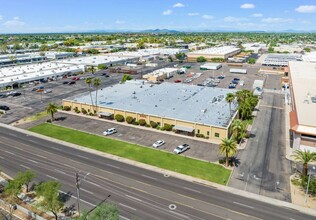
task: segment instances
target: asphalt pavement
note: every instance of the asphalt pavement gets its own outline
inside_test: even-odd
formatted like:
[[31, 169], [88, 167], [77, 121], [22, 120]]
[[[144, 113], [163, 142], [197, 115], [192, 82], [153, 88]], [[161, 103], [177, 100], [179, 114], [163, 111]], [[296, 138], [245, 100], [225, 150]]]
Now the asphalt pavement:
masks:
[[170, 176], [131, 165], [76, 149], [27, 134], [1, 127], [0, 132], [0, 166], [8, 174], [14, 176], [19, 171], [31, 169], [37, 173], [36, 181], [53, 180], [59, 181], [62, 185], [62, 190], [75, 199], [75, 172], [79, 170], [81, 176], [88, 175], [81, 185], [81, 203], [83, 207], [89, 209], [111, 194], [109, 201], [116, 203], [120, 211], [121, 219], [129, 219], [135, 216], [139, 219], [233, 219], [241, 220], [248, 219], [311, 219], [315, 218], [293, 209], [278, 205], [277, 200], [274, 205], [234, 194], [211, 187], [192, 182], [186, 181]]
[[285, 139], [284, 102], [284, 95], [272, 93], [265, 93], [260, 103], [259, 110], [254, 122], [246, 148], [240, 151], [237, 158], [240, 163], [234, 170], [229, 186], [246, 191], [290, 202], [291, 201], [290, 188], [291, 162], [286, 159]]

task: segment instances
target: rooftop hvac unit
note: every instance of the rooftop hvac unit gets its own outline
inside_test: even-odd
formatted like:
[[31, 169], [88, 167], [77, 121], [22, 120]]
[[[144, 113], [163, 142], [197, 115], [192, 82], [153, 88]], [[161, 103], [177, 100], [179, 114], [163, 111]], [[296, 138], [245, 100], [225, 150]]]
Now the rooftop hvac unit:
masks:
[[316, 103], [316, 96], [314, 96], [312, 97], [311, 98], [312, 103]]

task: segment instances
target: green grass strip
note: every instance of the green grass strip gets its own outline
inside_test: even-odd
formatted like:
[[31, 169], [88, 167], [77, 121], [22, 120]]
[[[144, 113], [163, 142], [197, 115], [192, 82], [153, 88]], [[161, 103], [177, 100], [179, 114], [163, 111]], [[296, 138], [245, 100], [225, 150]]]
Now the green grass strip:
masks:
[[125, 142], [83, 132], [75, 130], [46, 123], [44, 123], [29, 129], [30, 131], [61, 140], [86, 147], [121, 157], [126, 158], [143, 163], [184, 174], [221, 184], [225, 186], [230, 175], [231, 171], [219, 165], [214, 164], [165, 152], [138, 145]]

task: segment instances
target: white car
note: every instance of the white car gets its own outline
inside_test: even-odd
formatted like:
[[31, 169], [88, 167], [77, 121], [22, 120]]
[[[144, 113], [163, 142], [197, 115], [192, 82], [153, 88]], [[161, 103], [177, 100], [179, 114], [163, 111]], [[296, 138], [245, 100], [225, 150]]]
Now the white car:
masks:
[[152, 146], [152, 147], [157, 148], [163, 145], [164, 143], [165, 145], [165, 141], [163, 140], [159, 140], [155, 142]]
[[184, 144], [180, 145], [174, 149], [174, 153], [178, 154], [182, 153], [187, 150], [191, 148], [190, 147], [188, 144]]
[[115, 133], [118, 131], [114, 128], [112, 128], [105, 130], [103, 133], [103, 135], [110, 135]]
[[46, 89], [48, 90], [44, 90], [44, 94], [51, 93], [52, 91], [52, 89]]

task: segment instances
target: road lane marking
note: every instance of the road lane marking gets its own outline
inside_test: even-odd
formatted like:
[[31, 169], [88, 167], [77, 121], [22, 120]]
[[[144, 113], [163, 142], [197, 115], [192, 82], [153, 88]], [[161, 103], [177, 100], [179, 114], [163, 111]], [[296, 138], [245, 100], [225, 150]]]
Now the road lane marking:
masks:
[[136, 209], [127, 205], [120, 203], [118, 204], [122, 206], [133, 210], [136, 211]]
[[126, 197], [136, 200], [140, 202], [143, 200], [136, 198], [132, 196], [127, 195], [125, 194]]
[[130, 219], [121, 215], [119, 215], [119, 217], [125, 220], [130, 220]]
[[38, 164], [38, 162], [34, 160], [30, 159], [27, 160], [36, 164]]
[[252, 209], [254, 209], [254, 207], [246, 205], [246, 204], [241, 203], [237, 202], [232, 202], [235, 204], [246, 207]]
[[66, 174], [66, 173], [60, 170], [56, 169], [54, 169], [55, 171], [59, 173], [67, 175]]
[[[85, 200], [80, 199], [80, 201], [85, 203], [93, 207], [95, 207], [96, 204], [91, 203]], [[69, 194], [65, 192], [60, 190], [61, 193], [67, 195], [69, 195]], [[71, 197], [75, 199], [77, 199], [77, 197], [73, 195], [70, 195]]]
[[55, 180], [59, 180], [58, 179], [49, 175], [45, 175], [48, 177]]
[[89, 183], [95, 186], [102, 188], [100, 185], [95, 183], [88, 180], [85, 180], [85, 182]]
[[75, 155], [81, 158], [88, 159], [90, 158], [80, 155]]
[[47, 157], [37, 154], [35, 155], [44, 159], [47, 159]]
[[80, 190], [81, 190], [88, 193], [92, 195], [93, 193], [94, 195], [94, 193], [85, 189], [81, 188]]
[[140, 175], [142, 176], [150, 179], [157, 180], [156, 178], [146, 175], [142, 174], [144, 175]]
[[120, 169], [120, 167], [114, 165], [108, 164], [105, 165], [115, 168]]
[[76, 167], [63, 163], [62, 165], [65, 166], [70, 167], [68, 168], [76, 169]]
[[20, 164], [20, 166], [26, 169], [30, 169], [30, 168], [24, 165]]
[[198, 193], [202, 193], [200, 191], [186, 187], [183, 187], [183, 188], [188, 190], [191, 191]]
[[169, 212], [179, 216], [183, 218], [184, 218], [188, 219], [189, 217], [185, 215], [181, 214], [171, 210], [169, 210]]
[[4, 157], [0, 156], [1, 159], [4, 159]]
[[9, 151], [4, 151], [7, 153], [12, 155], [16, 155], [15, 154]]

